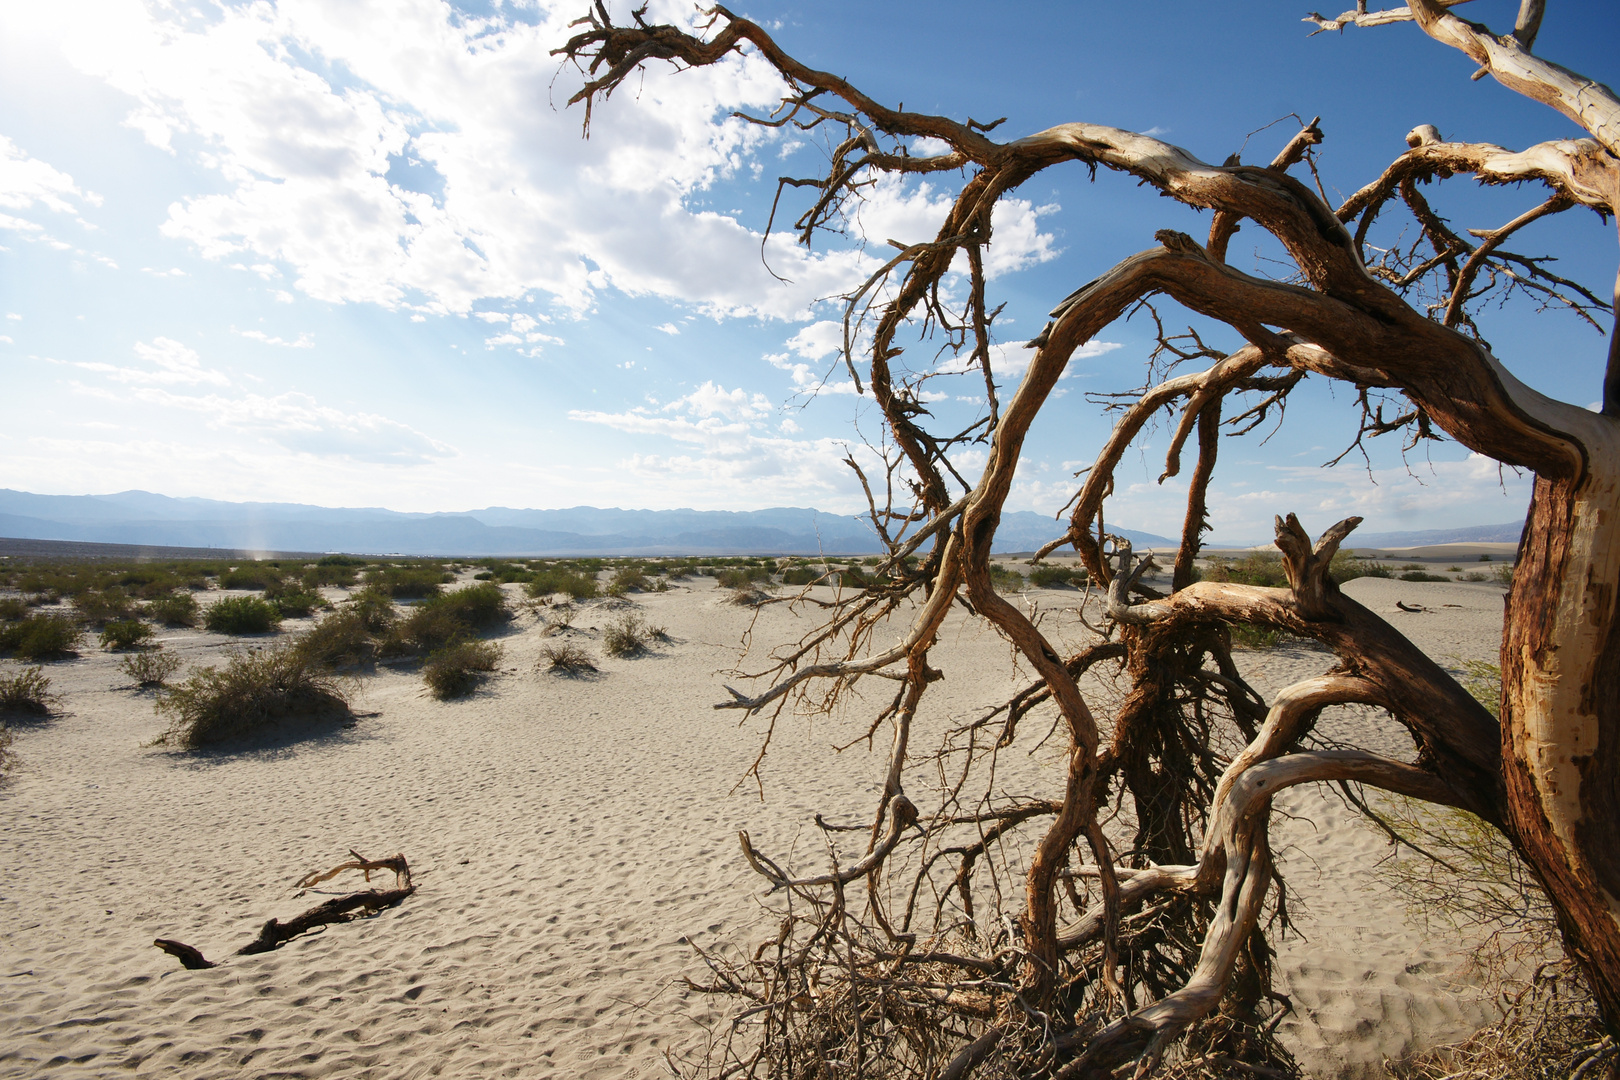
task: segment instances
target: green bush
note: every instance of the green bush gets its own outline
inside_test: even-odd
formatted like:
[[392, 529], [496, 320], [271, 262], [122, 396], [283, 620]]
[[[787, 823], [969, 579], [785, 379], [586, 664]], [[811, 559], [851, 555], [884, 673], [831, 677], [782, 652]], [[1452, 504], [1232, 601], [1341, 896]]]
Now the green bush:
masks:
[[283, 582], [283, 576], [279, 569], [267, 564], [248, 564], [234, 568], [219, 575], [218, 582], [220, 588], [230, 590], [263, 590], [275, 588]]
[[1084, 567], [1069, 567], [1053, 564], [1042, 564], [1034, 567], [1029, 574], [1029, 585], [1040, 588], [1081, 587], [1088, 581], [1088, 574]]
[[316, 609], [330, 607], [329, 603], [322, 597], [315, 593], [300, 590], [281, 592], [269, 600], [283, 617], [307, 617]]
[[347, 697], [339, 682], [315, 672], [296, 650], [284, 644], [272, 648], [233, 653], [222, 671], [210, 665], [194, 672], [185, 681], [162, 692], [156, 707], [170, 718], [169, 726], [157, 741], [186, 750], [218, 742], [246, 736], [287, 719], [337, 719], [349, 716]]
[[355, 556], [340, 554], [330, 554], [321, 557], [315, 565], [322, 567], [361, 567], [367, 564], [368, 560]]
[[23, 597], [5, 597], [0, 599], [0, 621], [7, 621], [18, 620], [26, 617], [28, 610], [28, 603]]
[[470, 693], [477, 685], [483, 674], [496, 670], [502, 657], [502, 649], [498, 644], [482, 641], [461, 641], [432, 653], [423, 667], [423, 677], [434, 696], [442, 700]]
[[781, 580], [785, 585], [794, 586], [800, 586], [818, 583], [824, 574], [813, 566], [797, 565], [785, 568], [781, 574]]
[[190, 592], [175, 591], [155, 597], [146, 604], [144, 613], [149, 617], [166, 625], [191, 627], [197, 624], [199, 611], [196, 599]]
[[44, 716], [49, 713], [55, 696], [49, 693], [50, 679], [43, 674], [43, 669], [37, 665], [23, 668], [12, 675], [0, 675], [0, 712], [18, 712]]
[[81, 619], [90, 624], [99, 627], [114, 621], [126, 620], [133, 612], [133, 602], [119, 587], [115, 586], [104, 590], [86, 590], [74, 596], [73, 603]]
[[597, 668], [589, 653], [581, 647], [567, 642], [545, 645], [541, 650], [541, 658], [536, 665], [537, 670], [543, 665], [552, 673], [577, 677], [589, 673], [598, 672]]
[[120, 651], [143, 647], [154, 634], [153, 628], [148, 624], [136, 619], [109, 622], [100, 634], [100, 642], [103, 648]]
[[301, 658], [312, 667], [336, 668], [367, 663], [374, 659], [378, 650], [373, 635], [375, 631], [367, 620], [365, 611], [354, 607], [347, 607], [321, 620], [317, 625], [295, 639], [292, 646]]
[[261, 598], [249, 596], [223, 599], [214, 604], [206, 614], [205, 625], [208, 630], [220, 633], [239, 635], [272, 632], [282, 619], [280, 611], [271, 603]]
[[1493, 569], [1493, 577], [1496, 582], [1504, 586], [1511, 586], [1515, 567], [1514, 563], [1499, 563]]
[[1011, 568], [998, 564], [992, 564], [989, 568], [989, 574], [992, 586], [995, 590], [1003, 592], [1014, 592], [1022, 589], [1026, 583], [1023, 574]]
[[83, 633], [69, 616], [52, 614], [31, 616], [0, 628], [0, 650], [25, 659], [47, 659], [71, 654]]
[[1277, 629], [1245, 623], [1230, 623], [1229, 628], [1233, 647], [1238, 649], [1259, 650], [1267, 650], [1277, 647], [1285, 636]]
[[633, 613], [627, 613], [620, 618], [609, 623], [603, 633], [603, 647], [611, 655], [622, 657], [634, 656], [646, 651], [651, 639], [668, 639], [664, 628], [651, 626]]
[[743, 566], [719, 571], [715, 576], [718, 585], [725, 588], [737, 589], [760, 583], [768, 582], [772, 576], [766, 567], [756, 566]]
[[1276, 553], [1255, 551], [1249, 553], [1241, 559], [1212, 558], [1204, 580], [1266, 587], [1287, 587], [1288, 583], [1280, 555]]
[[610, 596], [620, 596], [629, 591], [651, 591], [652, 584], [645, 574], [644, 567], [637, 565], [628, 565], [618, 569], [610, 580], [607, 591]]
[[350, 586], [357, 582], [357, 571], [354, 566], [343, 564], [328, 564], [323, 561], [305, 568], [299, 579], [304, 590], [313, 591], [326, 586]]
[[1488, 554], [1481, 554], [1476, 561], [1483, 562], [1492, 562], [1492, 556]]
[[411, 613], [395, 625], [382, 645], [384, 655], [426, 654], [447, 648], [475, 635], [477, 631], [487, 629], [509, 620], [511, 613], [503, 591], [493, 583], [481, 584], [437, 596], [415, 606]]
[[551, 567], [535, 573], [525, 588], [531, 597], [540, 598], [560, 593], [565, 594], [576, 600], [598, 596], [598, 584], [593, 572], [578, 572], [558, 567]]
[[454, 579], [453, 575], [448, 573], [439, 566], [425, 565], [390, 565], [369, 571], [366, 580], [369, 587], [377, 588], [395, 599], [418, 599], [436, 595], [442, 591], [442, 585]]
[[1447, 582], [1451, 580], [1447, 577], [1420, 571], [1410, 571], [1399, 574], [1399, 580], [1411, 582]]
[[345, 610], [356, 612], [363, 622], [366, 629], [372, 633], [383, 633], [393, 626], [398, 617], [397, 609], [391, 597], [379, 589], [368, 587], [352, 595]]
[[119, 666], [122, 671], [142, 688], [166, 687], [169, 678], [175, 674], [183, 663], [177, 655], [157, 650], [146, 650], [124, 657]]

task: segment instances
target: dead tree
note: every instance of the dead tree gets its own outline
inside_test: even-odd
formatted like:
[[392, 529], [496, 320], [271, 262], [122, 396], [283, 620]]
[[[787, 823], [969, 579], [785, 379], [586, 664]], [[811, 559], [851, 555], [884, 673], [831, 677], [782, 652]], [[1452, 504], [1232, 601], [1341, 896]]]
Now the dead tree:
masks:
[[[615, 25], [600, 1], [560, 53], [584, 72], [584, 115], [647, 63], [704, 67], [746, 50], [773, 64], [788, 88], [779, 111], [753, 121], [826, 136], [826, 174], [780, 181], [810, 198], [794, 229], [806, 244], [879, 174], [962, 174], [961, 188], [935, 239], [903, 247], [849, 298], [845, 361], [885, 416], [887, 477], [860, 476], [890, 555], [876, 583], [837, 604], [823, 629], [777, 654], [764, 691], [723, 706], [777, 715], [791, 699], [829, 704], [858, 679], [893, 679], [894, 699], [873, 724], [893, 727], [888, 773], [862, 857], [845, 868], [795, 877], [743, 840], [749, 863], [790, 901], [779, 939], [738, 964], [711, 957], [716, 991], [740, 995], [760, 1031], [723, 1049], [720, 1074], [1109, 1076], [1133, 1060], [1145, 1076], [1170, 1048], [1265, 1075], [1288, 1066], [1272, 1040], [1263, 911], [1276, 895], [1266, 827], [1274, 793], [1300, 782], [1352, 781], [1471, 811], [1507, 834], [1548, 894], [1609, 1030], [1620, 1036], [1620, 356], [1611, 333], [1600, 414], [1544, 397], [1517, 380], [1479, 335], [1472, 318], [1482, 299], [1518, 289], [1606, 325], [1614, 306], [1506, 245], [1540, 218], [1582, 206], [1611, 217], [1620, 206], [1620, 100], [1608, 89], [1531, 53], [1544, 3], [1524, 0], [1516, 29], [1501, 35], [1451, 14], [1449, 0], [1414, 0], [1407, 9], [1308, 19], [1329, 30], [1406, 21], [1479, 62], [1481, 73], [1566, 115], [1590, 134], [1519, 149], [1446, 141], [1428, 124], [1411, 131], [1409, 150], [1337, 208], [1289, 173], [1325, 137], [1313, 120], [1267, 164], [1210, 164], [1151, 136], [1078, 121], [1002, 142], [988, 124], [902, 110], [792, 58], [761, 27], [718, 6], [695, 34], [671, 25]], [[1192, 580], [1221, 440], [1254, 429], [1307, 377], [1356, 387], [1365, 438], [1404, 430], [1414, 439], [1443, 435], [1536, 478], [1504, 619], [1501, 724], [1391, 626], [1338, 591], [1328, 562], [1359, 519], [1334, 524], [1315, 543], [1291, 514], [1276, 521], [1288, 589]], [[1246, 344], [1230, 353], [1161, 329], [1156, 378], [1115, 402], [1120, 418], [1077, 491], [1068, 528], [1040, 554], [1071, 544], [1106, 597], [1112, 622], [1102, 643], [1065, 658], [1031, 617], [992, 588], [989, 553], [1025, 437], [1076, 349], [1157, 296], [1234, 330]], [[1159, 193], [1214, 213], [1204, 242], [1173, 230], [1063, 298], [1032, 342], [1030, 366], [1009, 401], [999, 401], [990, 365], [994, 320], [982, 269], [995, 203], [1043, 170], [1074, 165], [1124, 172]], [[952, 736], [939, 755], [940, 799], [905, 791], [912, 722], [931, 681], [930, 646], [954, 605], [994, 624], [1038, 677], [1023, 693]], [[1171, 594], [1146, 590], [1128, 546], [1110, 542], [1103, 515], [1119, 461], [1151, 417], [1179, 410], [1164, 475], [1176, 475], [1194, 434], [1197, 456]], [[970, 796], [953, 776], [1024, 735], [1019, 723], [1038, 708], [1054, 714], [1068, 763], [1061, 788], [1022, 801]], [[1316, 639], [1338, 656], [1334, 668], [1262, 702], [1232, 665], [1228, 627], [1243, 622]], [[901, 337], [919, 326], [985, 379], [985, 412], [966, 431], [935, 430], [920, 389], [941, 367], [908, 361]], [[1497, 228], [1458, 234], [1428, 204], [1434, 182], [1457, 176], [1545, 189], [1545, 200]], [[1306, 738], [1322, 709], [1347, 702], [1381, 707], [1411, 730], [1415, 762], [1313, 744]], [[999, 929], [972, 908], [992, 851], [1022, 851], [1018, 916]], [[1241, 222], [1265, 231], [1288, 252], [1294, 280], [1256, 278], [1227, 264], [1227, 245]], [[1118, 664], [1129, 688], [1101, 723], [1080, 687], [1096, 665]], [[1120, 800], [1132, 807], [1136, 833], [1126, 852], [1111, 847], [1099, 815]], [[910, 597], [915, 621], [900, 644], [877, 650], [871, 630]], [[1379, 248], [1369, 238], [1380, 218], [1399, 214], [1416, 223], [1415, 243]], [[988, 461], [976, 483], [959, 476], [949, 454], [971, 441], [987, 445]], [[899, 910], [883, 881], [907, 860], [912, 886]], [[931, 157], [906, 149], [923, 136], [945, 148]], [[848, 892], [865, 886], [859, 916]]]

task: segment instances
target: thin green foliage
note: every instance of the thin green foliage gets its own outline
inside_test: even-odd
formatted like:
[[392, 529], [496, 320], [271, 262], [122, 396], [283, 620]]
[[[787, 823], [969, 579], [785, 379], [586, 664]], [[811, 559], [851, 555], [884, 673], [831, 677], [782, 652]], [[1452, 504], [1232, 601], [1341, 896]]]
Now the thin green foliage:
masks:
[[34, 665], [0, 677], [0, 712], [22, 713], [38, 716], [48, 715], [56, 696], [48, 692], [52, 680], [44, 675], [42, 667]]
[[82, 635], [82, 631], [71, 617], [59, 614], [39, 614], [0, 627], [0, 650], [20, 658], [33, 660], [61, 658], [72, 654]]
[[275, 631], [283, 616], [275, 605], [259, 597], [248, 596], [221, 599], [208, 609], [205, 620], [207, 630], [232, 635], [259, 634]]
[[181, 658], [173, 654], [159, 650], [146, 650], [126, 656], [120, 663], [119, 668], [142, 689], [165, 687], [172, 676], [177, 673], [182, 664]]
[[498, 644], [484, 641], [459, 641], [431, 654], [422, 669], [423, 678], [433, 695], [441, 700], [468, 694], [478, 685], [483, 675], [496, 670], [504, 652]]
[[318, 672], [287, 642], [268, 648], [230, 653], [224, 670], [209, 665], [193, 672], [186, 680], [161, 692], [157, 704], [158, 711], [169, 718], [169, 726], [157, 741], [181, 749], [196, 749], [206, 745], [242, 738], [291, 720], [335, 720], [349, 716], [347, 693], [339, 682]]
[[169, 626], [178, 626], [191, 627], [196, 625], [199, 617], [199, 608], [195, 597], [188, 591], [173, 591], [158, 596], [147, 602], [144, 613], [148, 617]]
[[137, 619], [127, 619], [108, 623], [100, 635], [100, 644], [104, 648], [116, 651], [121, 651], [145, 647], [154, 634], [154, 629], [148, 624]]

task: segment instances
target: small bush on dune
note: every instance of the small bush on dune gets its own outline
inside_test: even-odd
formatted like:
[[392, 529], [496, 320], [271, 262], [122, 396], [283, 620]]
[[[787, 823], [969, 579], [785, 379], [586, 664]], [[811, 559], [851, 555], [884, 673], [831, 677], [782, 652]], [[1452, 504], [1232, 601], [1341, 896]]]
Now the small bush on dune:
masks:
[[370, 633], [383, 633], [393, 626], [398, 617], [397, 609], [392, 599], [386, 593], [379, 589], [368, 587], [351, 596], [345, 610], [355, 612]]
[[71, 654], [83, 633], [72, 618], [64, 615], [35, 615], [0, 628], [0, 650], [25, 659], [47, 659]]
[[718, 585], [725, 588], [737, 589], [769, 581], [771, 576], [768, 568], [757, 566], [743, 566], [719, 571], [715, 576]]
[[644, 568], [638, 565], [632, 565], [619, 568], [610, 580], [607, 591], [610, 596], [620, 596], [629, 591], [650, 591], [653, 587], [651, 582], [645, 575]]
[[565, 594], [576, 600], [595, 597], [599, 594], [598, 585], [594, 573], [572, 571], [568, 569], [553, 567], [536, 572], [526, 587], [530, 597], [540, 598], [556, 594]]
[[210, 631], [235, 635], [265, 633], [274, 630], [282, 619], [281, 613], [273, 604], [258, 597], [236, 597], [222, 600], [216, 603], [208, 610], [205, 620], [205, 627]]
[[0, 599], [0, 621], [7, 621], [23, 619], [27, 614], [28, 608], [27, 600], [21, 597], [5, 597]]
[[14, 766], [17, 757], [11, 749], [14, 738], [9, 728], [0, 723], [0, 779], [4, 778]]
[[119, 651], [144, 647], [155, 632], [150, 625], [137, 619], [109, 622], [100, 635], [100, 642], [103, 648]]
[[822, 572], [811, 566], [791, 566], [782, 571], [781, 578], [783, 584], [791, 586], [800, 586], [817, 583], [823, 576]]
[[495, 583], [482, 583], [474, 586], [443, 594], [420, 605], [418, 610], [442, 610], [448, 612], [459, 621], [474, 629], [484, 629], [511, 620], [512, 613], [503, 590]]
[[189, 750], [251, 734], [288, 719], [335, 719], [348, 715], [347, 695], [334, 679], [316, 673], [292, 647], [281, 645], [274, 648], [234, 653], [223, 671], [211, 666], [198, 670], [181, 683], [164, 691], [156, 706], [171, 720], [158, 742]]
[[396, 599], [418, 599], [440, 594], [443, 584], [454, 578], [439, 566], [407, 565], [403, 566], [395, 565], [371, 570], [366, 577], [367, 585], [378, 589]]
[[1272, 552], [1251, 552], [1238, 561], [1220, 558], [1212, 559], [1204, 580], [1276, 588], [1288, 586], [1280, 555]]
[[622, 657], [634, 656], [645, 651], [650, 640], [668, 637], [663, 628], [650, 626], [634, 614], [628, 613], [608, 624], [603, 633], [603, 647], [611, 655]]
[[273, 588], [282, 584], [283, 576], [279, 569], [268, 565], [248, 564], [219, 574], [218, 583], [220, 588], [230, 590], [264, 590]]
[[442, 699], [466, 695], [475, 688], [483, 674], [496, 670], [503, 654], [501, 647], [495, 643], [480, 641], [462, 641], [434, 652], [423, 666], [423, 678], [435, 697]]
[[403, 655], [433, 653], [471, 637], [477, 632], [509, 620], [512, 616], [503, 591], [494, 583], [482, 583], [473, 587], [439, 595], [415, 607], [409, 615], [395, 624], [382, 646], [385, 655]]
[[999, 564], [992, 564], [989, 568], [989, 576], [994, 589], [1000, 592], [1011, 592], [1021, 590], [1025, 585], [1025, 578], [1020, 572]]
[[55, 696], [49, 693], [50, 679], [43, 674], [43, 669], [37, 665], [24, 668], [11, 675], [0, 675], [0, 712], [12, 712], [36, 715], [48, 715]]
[[1087, 571], [1082, 567], [1069, 567], [1053, 564], [1035, 566], [1028, 575], [1029, 585], [1039, 588], [1083, 587], [1087, 580]]
[[302, 659], [312, 667], [337, 668], [370, 662], [376, 656], [378, 648], [363, 611], [350, 607], [337, 612], [323, 619], [317, 625], [295, 639], [292, 646]]
[[301, 590], [282, 592], [269, 599], [282, 617], [307, 617], [316, 609], [331, 607], [329, 603], [318, 594]]
[[572, 676], [576, 676], [599, 671], [589, 653], [581, 647], [566, 642], [558, 644], [544, 646], [541, 650], [541, 660], [536, 664], [537, 669], [543, 665], [552, 673]]
[[171, 592], [154, 598], [147, 603], [144, 612], [147, 616], [166, 625], [191, 627], [197, 625], [199, 609], [195, 598], [190, 592]]
[[771, 598], [769, 594], [754, 585], [746, 584], [732, 589], [727, 602], [737, 606], [758, 606]]
[[104, 590], [88, 590], [80, 593], [74, 597], [73, 604], [81, 619], [94, 626], [104, 626], [110, 622], [127, 619], [133, 612], [133, 602], [121, 589], [114, 587]]
[[182, 664], [181, 658], [173, 654], [156, 650], [149, 650], [126, 656], [120, 663], [120, 669], [141, 688], [154, 688], [166, 686], [169, 678], [177, 672]]
[[1438, 575], [1420, 571], [1410, 571], [1399, 574], [1399, 580], [1413, 582], [1449, 582], [1449, 578], [1443, 575]]
[[330, 586], [349, 586], [355, 584], [358, 578], [355, 566], [341, 565], [331, 565], [319, 563], [305, 568], [299, 579], [301, 585], [307, 591], [314, 591], [321, 587]]

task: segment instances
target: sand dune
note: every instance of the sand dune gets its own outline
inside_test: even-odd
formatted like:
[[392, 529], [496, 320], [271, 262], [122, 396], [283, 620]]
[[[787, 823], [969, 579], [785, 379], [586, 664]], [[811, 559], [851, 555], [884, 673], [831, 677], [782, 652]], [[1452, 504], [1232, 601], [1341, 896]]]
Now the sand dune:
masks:
[[[64, 701], [55, 719], [16, 728], [21, 765], [0, 796], [0, 1077], [147, 1075], [574, 1077], [627, 1078], [668, 1074], [664, 1055], [697, 1047], [715, 1003], [682, 989], [681, 976], [700, 973], [687, 942], [746, 944], [761, 933], [762, 903], [735, 841], [745, 826], [761, 849], [816, 862], [812, 814], [865, 819], [880, 784], [881, 752], [829, 750], [864, 731], [872, 702], [857, 702], [838, 716], [779, 727], [762, 771], [764, 794], [741, 780], [759, 748], [762, 722], [715, 710], [754, 612], [722, 603], [708, 578], [637, 599], [638, 610], [672, 639], [641, 659], [604, 659], [599, 677], [569, 680], [532, 670], [544, 640], [534, 614], [521, 615], [504, 637], [505, 669], [470, 699], [445, 703], [427, 697], [416, 674], [383, 668], [359, 681], [355, 725], [224, 753], [185, 755], [146, 745], [161, 728], [149, 694], [130, 689], [113, 656], [96, 650], [48, 669]], [[1457, 942], [1425, 941], [1370, 871], [1386, 848], [1331, 796], [1305, 789], [1289, 795], [1275, 844], [1303, 902], [1302, 938], [1281, 943], [1280, 980], [1297, 1005], [1283, 1030], [1307, 1067], [1322, 1076], [1379, 1076], [1381, 1059], [1477, 1027], [1489, 1011], [1450, 983]], [[353, 886], [342, 878], [297, 895], [294, 880], [342, 861], [351, 847], [373, 857], [405, 853], [420, 890], [400, 907], [257, 956], [229, 958], [268, 916], [286, 917]], [[1346, 587], [1437, 657], [1494, 658], [1501, 614], [1501, 588], [1360, 579]], [[935, 660], [952, 673], [929, 703], [933, 731], [1026, 682], [994, 635], [952, 622]], [[1244, 654], [1258, 686], [1268, 691], [1327, 667], [1330, 657], [1311, 649]], [[776, 607], [762, 611], [752, 640], [770, 645], [798, 637], [815, 616]], [[1411, 743], [1363, 710], [1324, 720], [1406, 755]], [[196, 631], [165, 632], [164, 645], [194, 663], [211, 662], [229, 639]], [[1035, 592], [1058, 639], [1077, 638], [1076, 592]], [[187, 972], [150, 945], [159, 935], [191, 942], [223, 965]], [[1038, 754], [1005, 765], [1031, 791], [1052, 775]], [[585, 641], [609, 613], [587, 604], [573, 623]], [[1397, 598], [1429, 610], [1400, 613]]]

